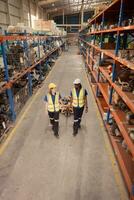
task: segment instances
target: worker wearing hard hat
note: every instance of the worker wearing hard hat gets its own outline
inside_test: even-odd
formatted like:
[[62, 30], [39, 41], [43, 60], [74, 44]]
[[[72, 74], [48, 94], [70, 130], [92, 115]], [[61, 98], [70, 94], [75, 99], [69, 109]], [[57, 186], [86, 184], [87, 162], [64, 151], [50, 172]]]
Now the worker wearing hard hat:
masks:
[[59, 137], [59, 118], [60, 104], [61, 98], [60, 93], [56, 91], [56, 85], [54, 83], [50, 83], [48, 87], [49, 88], [49, 92], [48, 93], [45, 97], [44, 99], [47, 104], [48, 115], [49, 115], [50, 122], [52, 126], [52, 130], [54, 131], [54, 135], [57, 137]]
[[77, 79], [73, 82], [74, 86], [74, 87], [71, 92], [71, 105], [73, 106], [74, 116], [73, 133], [74, 136], [77, 135], [79, 127], [80, 129], [81, 127], [81, 119], [83, 114], [84, 108], [84, 106], [86, 110], [84, 111], [88, 112], [87, 95], [87, 90], [83, 89], [81, 82], [81, 80], [79, 79]]

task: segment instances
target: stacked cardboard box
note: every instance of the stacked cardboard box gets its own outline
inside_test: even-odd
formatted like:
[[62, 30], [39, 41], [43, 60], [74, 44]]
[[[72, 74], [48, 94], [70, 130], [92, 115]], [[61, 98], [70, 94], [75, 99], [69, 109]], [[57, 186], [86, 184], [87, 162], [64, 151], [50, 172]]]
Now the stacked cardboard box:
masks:
[[62, 28], [62, 30], [57, 27], [56, 28], [56, 23], [52, 20], [45, 21], [41, 20], [35, 20], [33, 26], [34, 30], [37, 31], [43, 31], [47, 33], [48, 35], [52, 35], [61, 36], [66, 35], [66, 33]]
[[51, 32], [53, 33], [55, 31], [56, 25], [54, 21], [52, 20], [44, 21], [41, 19], [37, 20], [34, 20], [34, 22], [33, 26], [34, 30], [40, 31]]
[[33, 24], [33, 28], [29, 27], [30, 26], [25, 26], [24, 23], [17, 23], [17, 25], [15, 26], [8, 26], [7, 32], [10, 33], [24, 33], [25, 30], [27, 33], [31, 33], [31, 34], [35, 32], [47, 33], [45, 34], [49, 35], [64, 36], [66, 35], [66, 33], [63, 28], [59, 28], [57, 27], [55, 22], [52, 20], [45, 21], [41, 19], [37, 19], [39, 20], [34, 20]]
[[25, 30], [27, 33], [32, 33], [33, 31], [33, 29], [31, 27], [23, 25], [25, 24], [23, 23], [17, 23], [17, 25], [15, 26], [11, 26], [13, 25], [8, 26], [7, 31], [9, 33], [24, 33]]
[[60, 32], [61, 37], [62, 36], [66, 36], [67, 34], [68, 33], [64, 30], [65, 29], [61, 27], [59, 28], [58, 28]]

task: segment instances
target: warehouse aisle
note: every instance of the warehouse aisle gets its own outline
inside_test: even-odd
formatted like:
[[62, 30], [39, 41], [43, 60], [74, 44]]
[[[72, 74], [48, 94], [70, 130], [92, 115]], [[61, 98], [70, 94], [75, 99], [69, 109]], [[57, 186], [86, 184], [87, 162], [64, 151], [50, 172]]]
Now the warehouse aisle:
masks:
[[[40, 89], [36, 96], [31, 99], [26, 107], [24, 112], [18, 121], [17, 126], [12, 133], [14, 135], [0, 158], [0, 200], [120, 200], [120, 193], [115, 180], [110, 159], [107, 153], [102, 132], [95, 108], [93, 99], [86, 80], [81, 56], [76, 54], [78, 51], [76, 47], [71, 47], [70, 52], [63, 53], [57, 62], [55, 67], [49, 77], [45, 82], [44, 86]], [[84, 115], [82, 124], [82, 128], [76, 137], [72, 137], [72, 117], [67, 119], [63, 116], [60, 117], [60, 139], [56, 139], [52, 134], [51, 129], [48, 125], [49, 123], [45, 109], [43, 98], [46, 92], [47, 84], [53, 81], [58, 85], [62, 95], [68, 95], [73, 81], [77, 77], [81, 77], [84, 87], [88, 89], [89, 113]], [[128, 198], [124, 196], [124, 200]]]

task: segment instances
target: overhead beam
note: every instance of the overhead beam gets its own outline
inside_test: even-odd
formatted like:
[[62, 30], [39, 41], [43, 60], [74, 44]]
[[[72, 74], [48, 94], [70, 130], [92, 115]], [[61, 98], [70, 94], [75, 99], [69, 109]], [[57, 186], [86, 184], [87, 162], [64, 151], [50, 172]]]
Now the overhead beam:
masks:
[[[47, 13], [48, 12], [52, 12], [53, 10], [60, 9], [64, 9], [74, 7], [81, 6], [82, 4], [83, 3], [75, 4], [71, 4], [73, 3], [69, 4], [65, 4], [61, 6], [56, 6], [52, 8], [47, 8], [49, 9], [46, 8]], [[85, 2], [84, 5], [87, 5]]]
[[82, 0], [81, 11], [80, 9], [81, 13], [81, 24], [83, 24], [84, 12], [84, 7], [83, 3], [84, 5], [84, 0]]
[[[80, 3], [76, 4], [78, 3], [74, 4], [73, 3], [69, 4], [65, 4], [61, 6], [55, 6], [52, 8], [46, 8], [46, 12], [48, 13], [52, 12], [56, 12], [61, 9], [65, 9], [64, 10], [68, 8], [81, 6], [85, 7], [83, 6], [88, 4], [86, 3], [81, 4], [83, 3], [82, 2]], [[88, 3], [90, 6], [97, 4], [96, 5], [101, 3], [105, 3], [109, 2], [109, 0], [105, 1], [106, 0], [99, 0], [93, 1], [95, 0], [92, 0], [89, 2]]]
[[24, 22], [24, 7], [23, 0], [20, 0], [20, 19], [23, 24]]
[[38, 0], [36, 2], [36, 17], [38, 20], [39, 15], [39, 11]]
[[[68, 15], [73, 14], [71, 15], [75, 14], [79, 14], [81, 12], [77, 11], [73, 11], [73, 13], [70, 9], [70, 11], [65, 11], [64, 14], [66, 15]], [[56, 16], [62, 16], [62, 12], [53, 12], [55, 13], [50, 13], [51, 19]], [[86, 9], [84, 12], [95, 11], [92, 9]]]
[[65, 19], [64, 21], [65, 16], [64, 9], [63, 10], [63, 25], [64, 23]]
[[9, 26], [11, 23], [11, 18], [9, 8], [9, 0], [6, 0], [7, 10], [7, 20], [9, 22], [7, 22]]
[[56, 24], [57, 27], [81, 27], [81, 24]]
[[38, 4], [40, 6], [47, 5], [58, 1], [60, 0], [41, 0], [43, 1], [39, 1]]
[[29, 23], [30, 27], [32, 27], [32, 23], [31, 14], [31, 4], [30, 0], [28, 0], [28, 4], [29, 14]]

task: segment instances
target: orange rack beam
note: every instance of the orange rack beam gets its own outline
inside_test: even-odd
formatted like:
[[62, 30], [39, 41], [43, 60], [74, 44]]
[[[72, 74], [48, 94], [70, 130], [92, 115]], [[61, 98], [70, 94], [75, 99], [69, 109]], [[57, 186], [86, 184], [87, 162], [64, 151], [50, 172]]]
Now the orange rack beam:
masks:
[[88, 35], [100, 34], [104, 33], [102, 34], [106, 33], [119, 32], [130, 31], [134, 30], [134, 26], [128, 26], [124, 27], [120, 27], [111, 29], [96, 31], [90, 32], [85, 35], [89, 36]]
[[85, 58], [86, 56], [86, 54], [83, 50], [82, 53]]
[[90, 85], [94, 95], [96, 101], [99, 109], [100, 111], [101, 116], [102, 114], [102, 118], [104, 116], [104, 112], [107, 112], [108, 110], [108, 106], [106, 102], [103, 97], [97, 97], [96, 99], [96, 91], [97, 85], [92, 83], [90, 83]]
[[23, 36], [19, 35], [12, 35], [8, 36], [0, 36], [0, 43], [5, 41], [9, 41], [7, 40], [12, 41], [19, 40], [34, 39], [38, 38], [43, 39], [45, 39], [49, 36], [42, 36], [38, 35], [40, 36], [36, 35], [25, 35], [27, 36], [21, 35]]
[[98, 86], [108, 106], [109, 103], [108, 92], [108, 84], [106, 83], [97, 83]]

